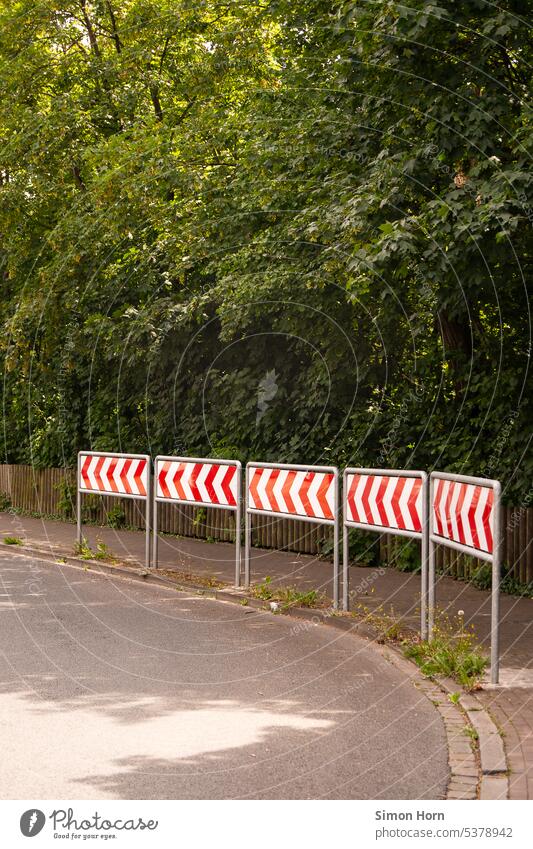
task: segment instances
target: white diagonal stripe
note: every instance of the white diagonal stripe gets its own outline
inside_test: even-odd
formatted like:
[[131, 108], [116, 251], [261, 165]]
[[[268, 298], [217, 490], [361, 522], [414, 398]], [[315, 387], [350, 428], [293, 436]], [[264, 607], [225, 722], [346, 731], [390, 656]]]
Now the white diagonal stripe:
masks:
[[195, 501], [193, 494], [190, 484], [190, 480], [192, 475], [193, 469], [194, 464], [187, 462], [184, 464], [185, 468], [183, 474], [180, 481], [182, 488], [185, 493], [187, 500], [191, 501]]
[[443, 529], [442, 533], [444, 537], [448, 537], [448, 533], [446, 516], [446, 512], [445, 508], [447, 496], [450, 484], [451, 481], [445, 480], [442, 489], [442, 493], [440, 501], [437, 506], [439, 516], [441, 524]]
[[381, 481], [380, 476], [375, 476], [372, 483], [368, 500], [369, 502], [371, 514], [371, 524], [381, 525], [381, 518], [377, 506], [377, 495]]
[[323, 481], [324, 477], [324, 473], [313, 473], [311, 484], [308, 490], [307, 496], [313, 512], [315, 516], [322, 518], [324, 517], [324, 513], [317, 497], [318, 490]]
[[305, 479], [306, 475], [306, 471], [297, 471], [294, 478], [290, 491], [290, 495], [295, 507], [296, 514], [305, 516], [306, 512], [300, 497], [300, 490]]
[[407, 530], [413, 530], [413, 523], [409, 511], [408, 502], [415, 484], [415, 478], [407, 478], [399, 500], [399, 507], [403, 522], [403, 528]]
[[289, 513], [288, 508], [282, 493], [282, 489], [286, 481], [289, 474], [289, 470], [279, 470], [279, 475], [274, 486], [273, 491], [275, 497], [281, 512]]
[[351, 491], [354, 478], [354, 475], [347, 475], [346, 480], [346, 487], [347, 517], [349, 521], [356, 521], [354, 516], [351, 502], [354, 497], [353, 495], [351, 498], [348, 497]]
[[470, 522], [468, 514], [472, 501], [475, 489], [472, 485], [463, 485], [465, 488], [465, 496], [461, 513], [462, 518], [466, 544], [473, 547], [474, 543], [471, 531]]
[[270, 477], [271, 470], [267, 469], [259, 469], [260, 475], [260, 479], [257, 488], [257, 492], [259, 500], [259, 509], [271, 511], [271, 506], [266, 494], [266, 486]]
[[362, 497], [366, 483], [369, 476], [361, 475], [357, 484], [354, 496], [354, 501], [358, 517], [354, 520], [363, 523], [369, 523], [369, 517], [366, 516], [366, 512], [363, 504]]
[[392, 505], [392, 499], [399, 482], [399, 478], [393, 477], [389, 478], [383, 500], [384, 507], [388, 522], [388, 526], [392, 528], [398, 528], [397, 522]]
[[478, 505], [475, 512], [475, 521], [480, 545], [483, 550], [488, 551], [488, 544], [482, 519], [484, 510], [489, 496], [489, 489], [485, 486], [479, 487], [480, 491], [480, 495]]
[[99, 458], [97, 457], [92, 457], [89, 465], [88, 472], [88, 476], [91, 483], [91, 488], [98, 491], [99, 487], [95, 475], [95, 471]]
[[183, 500], [181, 496], [179, 496], [178, 491], [176, 485], [174, 481], [174, 477], [178, 470], [180, 465], [180, 463], [173, 461], [166, 461], [170, 463], [169, 464], [165, 479], [166, 485], [170, 493], [170, 497], [177, 500], [181, 501]]
[[118, 459], [113, 473], [113, 478], [117, 487], [119, 491], [124, 491], [124, 486], [120, 478], [120, 473], [124, 465], [125, 460]]
[[450, 503], [450, 510], [452, 529], [452, 539], [459, 542], [459, 531], [457, 521], [457, 504], [461, 493], [461, 489], [459, 485], [454, 485], [453, 488], [452, 497]]
[[211, 504], [211, 499], [206, 488], [205, 484], [205, 480], [211, 468], [211, 464], [203, 463], [205, 464], [201, 464], [201, 468], [196, 480], [196, 484], [200, 494], [202, 502], [207, 504]]
[[228, 467], [221, 465], [217, 471], [213, 480], [213, 487], [219, 503], [223, 504], [227, 503], [227, 499], [222, 486], [222, 482], [225, 476]]

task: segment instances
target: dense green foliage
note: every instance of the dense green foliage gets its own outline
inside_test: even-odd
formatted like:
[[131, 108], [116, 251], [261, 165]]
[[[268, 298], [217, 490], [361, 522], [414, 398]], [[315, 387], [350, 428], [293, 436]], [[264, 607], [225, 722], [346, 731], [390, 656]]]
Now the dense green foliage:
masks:
[[503, 478], [507, 501], [529, 499], [533, 466], [529, 449], [532, 416], [528, 284], [531, 277], [532, 152], [530, 88], [532, 52], [526, 2], [369, 2], [365, 0], [276, 0], [253, 3], [209, 0], [0, 0], [0, 238], [4, 461], [72, 465], [78, 448], [229, 455], [249, 458], [449, 469]]

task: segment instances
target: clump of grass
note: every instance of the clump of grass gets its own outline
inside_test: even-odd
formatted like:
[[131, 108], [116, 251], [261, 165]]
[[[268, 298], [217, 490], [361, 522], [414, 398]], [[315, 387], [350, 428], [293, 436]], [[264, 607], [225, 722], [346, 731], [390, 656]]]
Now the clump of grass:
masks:
[[271, 576], [267, 575], [262, 583], [251, 587], [251, 592], [254, 596], [263, 600], [269, 600], [273, 599], [274, 591], [272, 584], [271, 585], [272, 580]]
[[430, 676], [444, 676], [451, 677], [469, 690], [477, 689], [488, 663], [488, 659], [479, 647], [473, 626], [465, 628], [463, 616], [450, 617], [446, 614], [440, 613], [436, 618], [432, 640], [414, 640], [405, 645], [405, 654], [417, 663], [424, 675]]
[[197, 575], [193, 573], [180, 571], [171, 569], [159, 569], [158, 574], [186, 583], [201, 587], [212, 589], [220, 589], [226, 585], [214, 575]]
[[86, 539], [82, 538], [81, 542], [76, 542], [74, 549], [74, 554], [84, 560], [114, 561], [116, 559], [106, 544], [100, 540], [97, 541], [96, 549], [92, 549]]
[[251, 592], [254, 597], [267, 601], [275, 601], [279, 603], [284, 610], [289, 609], [291, 607], [297, 607], [314, 608], [323, 606], [326, 600], [324, 595], [316, 590], [302, 591], [298, 591], [294, 586], [273, 586], [271, 576], [266, 576], [263, 582], [251, 588]]
[[[388, 611], [381, 605], [373, 611], [359, 602], [351, 615], [363, 620], [377, 631], [376, 641], [380, 643], [399, 643], [402, 647], [405, 655], [417, 663], [424, 675], [429, 677], [444, 676], [452, 678], [469, 690], [477, 689], [489, 661], [480, 647], [473, 626], [466, 628], [463, 615], [451, 617], [443, 612], [436, 612], [432, 641], [422, 640], [408, 628], [391, 606]], [[459, 700], [460, 694], [456, 692], [449, 697], [454, 704]]]
[[6, 545], [16, 545], [21, 546], [25, 543], [19, 538], [15, 536], [7, 536], [3, 538]]
[[377, 643], [396, 642], [403, 641], [408, 639], [404, 622], [395, 612], [392, 604], [388, 611], [381, 605], [373, 610], [361, 603], [356, 604], [352, 615], [358, 618], [362, 616], [363, 620], [377, 631]]
[[479, 739], [479, 735], [476, 729], [471, 726], [465, 726], [463, 729], [463, 733], [470, 738], [473, 743]]

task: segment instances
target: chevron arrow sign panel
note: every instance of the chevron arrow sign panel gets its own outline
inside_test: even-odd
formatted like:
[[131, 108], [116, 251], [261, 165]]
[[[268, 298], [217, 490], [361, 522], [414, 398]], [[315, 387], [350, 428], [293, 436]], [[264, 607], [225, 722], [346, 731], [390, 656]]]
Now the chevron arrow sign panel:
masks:
[[247, 496], [249, 509], [309, 518], [319, 521], [333, 521], [335, 517], [335, 473], [309, 470], [277, 468], [268, 468], [249, 466], [249, 483]]
[[118, 454], [114, 455], [83, 454], [79, 455], [79, 490], [85, 492], [97, 492], [112, 495], [126, 495], [141, 498], [147, 498], [149, 466], [149, 461], [147, 457], [134, 458]]
[[433, 533], [444, 538], [491, 554], [493, 550], [494, 504], [494, 493], [492, 487], [465, 483], [437, 478], [434, 482], [432, 512]]
[[355, 473], [346, 475], [346, 489], [345, 522], [375, 526], [422, 534], [423, 483], [421, 477], [404, 477], [396, 475]]
[[176, 459], [170, 460], [156, 459], [156, 499], [181, 503], [192, 503], [225, 507], [229, 509], [237, 507], [238, 500], [239, 464], [223, 464], [214, 460], [210, 461], [182, 460]]

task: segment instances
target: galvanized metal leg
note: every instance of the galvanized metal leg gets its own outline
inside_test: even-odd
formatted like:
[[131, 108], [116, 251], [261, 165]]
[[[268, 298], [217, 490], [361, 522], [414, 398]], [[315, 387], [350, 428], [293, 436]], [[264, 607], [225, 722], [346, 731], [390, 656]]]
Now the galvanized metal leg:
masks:
[[421, 524], [422, 528], [421, 543], [421, 596], [420, 607], [421, 623], [420, 630], [422, 639], [427, 641], [428, 635], [428, 579], [429, 539], [429, 488], [426, 476], [423, 483], [422, 494], [422, 520]]
[[343, 611], [349, 611], [349, 533], [347, 527], [343, 522]]
[[495, 498], [493, 535], [494, 543], [492, 570], [491, 620], [491, 682], [494, 686], [499, 683], [499, 631], [500, 615], [501, 543], [501, 523], [500, 490], [495, 488], [494, 494]]
[[428, 634], [428, 549], [428, 544], [427, 533], [423, 531], [421, 542], [421, 602], [420, 606], [421, 622], [420, 628], [422, 640], [427, 640]]
[[333, 578], [334, 584], [333, 607], [336, 611], [339, 606], [340, 573], [339, 552], [339, 528], [338, 511], [337, 509], [334, 527], [334, 537], [333, 560], [333, 571], [334, 575]]
[[244, 586], [247, 590], [250, 585], [250, 573], [251, 537], [251, 515], [245, 508], [245, 565]]
[[150, 533], [150, 493], [148, 492], [145, 504], [145, 568], [148, 569], [150, 568], [150, 550], [151, 546]]
[[500, 568], [499, 561], [495, 559], [492, 565], [492, 585], [491, 608], [491, 683], [494, 685], [499, 683], [499, 629], [500, 607], [500, 594], [499, 590], [500, 578]]
[[153, 543], [152, 564], [153, 568], [158, 568], [158, 503], [155, 496], [155, 491], [154, 494], [152, 510], [152, 523]]
[[435, 543], [429, 538], [428, 565], [429, 599], [428, 620], [428, 640], [431, 640], [433, 636], [436, 594], [435, 558]]
[[236, 560], [235, 563], [235, 587], [240, 588], [241, 568], [241, 535], [242, 531], [241, 524], [241, 500], [239, 496], [237, 504], [237, 508], [235, 512], [235, 531], [236, 537], [235, 544], [236, 548], [235, 555]]
[[82, 540], [82, 528], [81, 505], [81, 493], [78, 487], [77, 492], [77, 505], [76, 509], [77, 515], [77, 541], [79, 546], [81, 546]]

